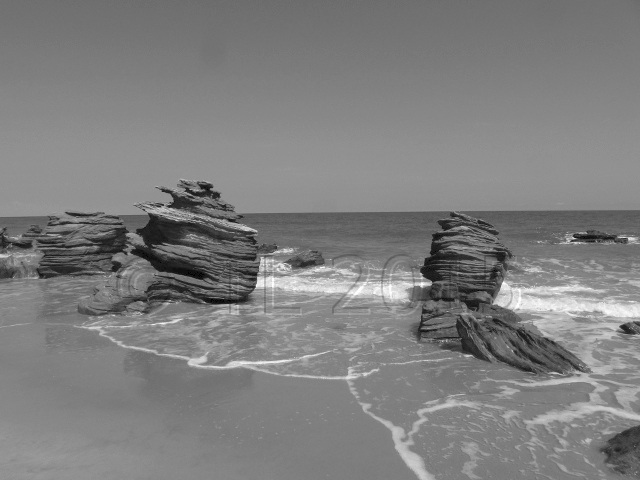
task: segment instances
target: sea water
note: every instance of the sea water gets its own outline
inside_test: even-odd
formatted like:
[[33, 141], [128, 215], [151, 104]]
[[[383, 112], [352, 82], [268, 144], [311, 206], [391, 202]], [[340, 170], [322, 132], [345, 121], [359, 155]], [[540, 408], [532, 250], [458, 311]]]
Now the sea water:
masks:
[[[178, 359], [199, 371], [252, 370], [277, 376], [343, 384], [360, 406], [364, 416], [383, 426], [391, 447], [417, 479], [546, 478], [550, 479], [617, 478], [599, 451], [608, 437], [640, 422], [640, 337], [622, 334], [619, 324], [640, 318], [640, 211], [599, 211], [591, 212], [466, 212], [492, 222], [515, 257], [496, 303], [515, 310], [529, 323], [588, 363], [593, 373], [570, 375], [532, 375], [504, 365], [486, 363], [462, 352], [459, 345], [419, 341], [416, 334], [424, 288], [431, 284], [418, 271], [430, 249], [431, 234], [440, 229], [435, 221], [448, 215], [442, 212], [388, 213], [248, 214], [242, 221], [259, 231], [258, 241], [278, 244], [278, 251], [262, 258], [257, 288], [245, 303], [229, 305], [160, 305], [147, 315], [91, 317], [69, 316], [69, 307], [102, 279], [48, 279], [43, 315], [92, 331], [125, 348]], [[629, 244], [571, 244], [571, 234], [593, 228], [629, 237]], [[295, 271], [283, 260], [308, 248], [322, 251], [326, 265]], [[30, 295], [31, 289], [7, 279], [1, 285], [0, 308], [5, 308], [18, 297]], [[2, 219], [14, 236], [36, 220], [26, 219]], [[145, 224], [145, 216], [123, 217], [131, 231]]]

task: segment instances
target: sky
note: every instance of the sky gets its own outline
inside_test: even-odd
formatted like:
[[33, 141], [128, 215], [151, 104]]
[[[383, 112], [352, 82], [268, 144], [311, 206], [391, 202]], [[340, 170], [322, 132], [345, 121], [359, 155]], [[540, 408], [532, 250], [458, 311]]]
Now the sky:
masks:
[[143, 213], [132, 205], [141, 201], [164, 201], [170, 198], [154, 189], [156, 185], [174, 186], [179, 178], [209, 180], [239, 212], [640, 209], [640, 0], [448, 0], [384, 1], [366, 0], [224, 1], [2, 0], [0, 14], [0, 216], [45, 215], [70, 209], [121, 214]]

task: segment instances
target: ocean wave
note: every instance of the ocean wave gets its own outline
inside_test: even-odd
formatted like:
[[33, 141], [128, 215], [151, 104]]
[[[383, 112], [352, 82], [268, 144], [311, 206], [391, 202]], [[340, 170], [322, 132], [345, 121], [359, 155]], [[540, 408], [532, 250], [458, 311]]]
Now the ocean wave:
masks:
[[[513, 288], [508, 285], [504, 285], [496, 299], [495, 304], [507, 308], [518, 311], [539, 312], [562, 312], [570, 314], [594, 314], [606, 316], [625, 318], [640, 318], [640, 303], [627, 300], [590, 298], [583, 296], [590, 293], [599, 296], [600, 290], [578, 285], [569, 285], [554, 287], [541, 287]], [[576, 291], [583, 295], [576, 295]], [[569, 291], [575, 295], [569, 295]]]

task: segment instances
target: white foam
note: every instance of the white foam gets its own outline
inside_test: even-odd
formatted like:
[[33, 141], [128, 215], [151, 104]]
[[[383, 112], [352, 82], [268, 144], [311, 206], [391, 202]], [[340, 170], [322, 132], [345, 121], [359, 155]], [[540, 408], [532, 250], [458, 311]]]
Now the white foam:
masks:
[[624, 419], [640, 422], [640, 414], [619, 409], [603, 405], [594, 405], [590, 403], [577, 403], [571, 404], [568, 409], [562, 410], [554, 410], [537, 416], [530, 420], [525, 420], [525, 424], [529, 426], [536, 425], [540, 425], [548, 427], [551, 423], [555, 422], [566, 423], [575, 419], [580, 418], [598, 413], [608, 413]]

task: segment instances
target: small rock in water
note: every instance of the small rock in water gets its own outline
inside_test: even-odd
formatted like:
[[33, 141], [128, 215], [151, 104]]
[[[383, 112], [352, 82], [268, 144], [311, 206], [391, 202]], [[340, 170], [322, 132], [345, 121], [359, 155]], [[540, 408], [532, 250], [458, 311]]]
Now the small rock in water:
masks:
[[531, 332], [520, 326], [515, 326], [499, 319], [488, 319], [480, 321], [470, 314], [463, 313], [458, 315], [456, 326], [462, 341], [462, 349], [481, 359], [492, 362], [500, 361], [525, 371], [536, 373], [547, 373], [551, 372], [566, 373], [573, 371], [590, 372], [589, 368], [575, 356], [557, 343], [545, 337]]
[[640, 477], [640, 426], [635, 426], [624, 431], [616, 435], [607, 441], [607, 444], [601, 451], [607, 455], [606, 463], [611, 465], [619, 473]]
[[278, 248], [279, 247], [275, 244], [266, 244], [262, 243], [264, 244], [259, 245], [257, 251], [258, 254], [261, 255], [274, 253]]
[[633, 321], [620, 325], [620, 327], [624, 332], [625, 333], [629, 334], [636, 335], [640, 334], [640, 321]]
[[320, 265], [324, 265], [325, 261], [320, 251], [310, 250], [309, 251], [303, 252], [283, 262], [292, 266], [290, 267], [297, 268], [302, 268]]

